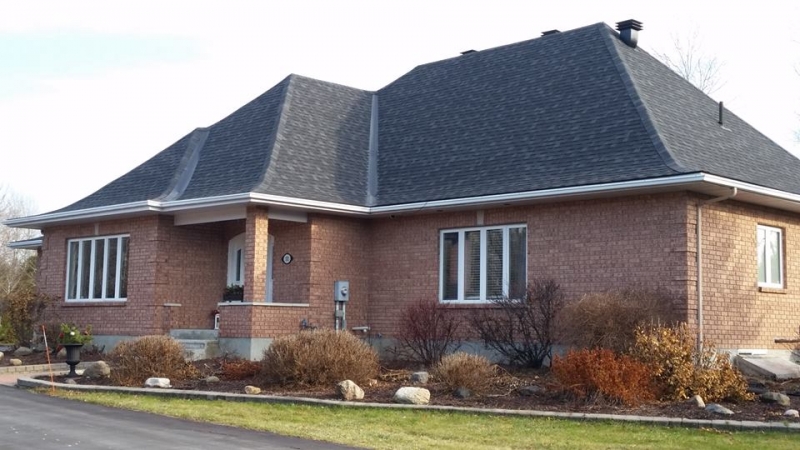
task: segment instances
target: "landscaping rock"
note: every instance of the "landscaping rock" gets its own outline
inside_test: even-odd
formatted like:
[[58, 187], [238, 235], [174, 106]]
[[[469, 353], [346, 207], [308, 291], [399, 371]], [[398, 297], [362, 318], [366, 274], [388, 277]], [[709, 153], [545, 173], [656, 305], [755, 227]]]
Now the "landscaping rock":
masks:
[[721, 405], [714, 403], [706, 405], [705, 410], [716, 414], [725, 415], [734, 415], [733, 411]]
[[261, 393], [261, 389], [257, 387], [249, 385], [245, 386], [244, 390], [246, 394], [252, 395], [256, 395]]
[[4, 356], [4, 353], [2, 352], [0, 352], [0, 360], [2, 360]]
[[343, 400], [348, 401], [356, 400], [360, 400], [364, 398], [364, 391], [357, 384], [350, 380], [345, 380], [337, 384], [336, 388], [338, 397]]
[[430, 399], [430, 392], [428, 389], [415, 387], [401, 387], [394, 395], [393, 400], [398, 403], [421, 405], [429, 404]]
[[205, 379], [202, 380], [207, 383], [217, 383], [221, 380], [216, 376], [212, 376], [214, 375], [203, 378]]
[[413, 383], [421, 384], [425, 384], [428, 382], [429, 378], [429, 373], [425, 371], [421, 371], [417, 372], [411, 373], [410, 380]]
[[64, 347], [57, 352], [56, 357], [58, 359], [66, 359], [66, 350]]
[[145, 387], [168, 388], [171, 388], [170, 380], [167, 378], [161, 378], [153, 377], [147, 379], [145, 383]]
[[531, 385], [529, 386], [525, 386], [518, 389], [519, 393], [524, 396], [534, 396], [545, 392], [545, 388], [537, 385]]
[[378, 382], [378, 380], [376, 379], [369, 379], [367, 384], [369, 388], [370, 387], [374, 387], [377, 386]]
[[791, 402], [790, 398], [786, 395], [780, 393], [774, 392], [767, 392], [760, 395], [760, 400], [765, 403], [775, 403], [782, 406], [790, 406]]
[[461, 387], [454, 392], [454, 396], [457, 398], [465, 399], [470, 397], [471, 396], [471, 392], [467, 388]]
[[70, 385], [77, 385], [77, 383], [74, 379], [70, 378], [69, 378], [65, 380], [64, 383]]
[[22, 361], [19, 359], [10, 359], [9, 361], [12, 366], [20, 366], [22, 365]]
[[800, 417], [800, 412], [798, 412], [798, 410], [793, 409], [789, 409], [788, 411], [787, 409], [783, 415], [787, 417], [796, 418]]
[[693, 404], [699, 408], [704, 408], [707, 406], [706, 405], [703, 399], [700, 395], [694, 395], [688, 402]]
[[18, 348], [13, 352], [14, 357], [15, 356], [22, 357], [31, 355], [33, 352], [33, 350], [27, 347], [22, 346]]
[[96, 362], [87, 364], [87, 365], [84, 369], [83, 376], [92, 379], [106, 378], [110, 376], [111, 370], [107, 363], [103, 361], [98, 361]]

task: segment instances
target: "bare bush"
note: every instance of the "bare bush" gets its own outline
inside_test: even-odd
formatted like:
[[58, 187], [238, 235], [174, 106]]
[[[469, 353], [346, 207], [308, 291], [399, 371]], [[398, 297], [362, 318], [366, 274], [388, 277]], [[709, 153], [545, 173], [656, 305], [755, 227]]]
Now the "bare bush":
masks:
[[443, 357], [439, 363], [434, 367], [433, 375], [450, 389], [454, 390], [464, 387], [474, 394], [480, 395], [486, 392], [491, 385], [493, 380], [497, 374], [497, 367], [489, 362], [487, 358], [478, 355], [461, 352], [457, 352]]
[[274, 340], [264, 354], [261, 373], [266, 382], [275, 382], [286, 385], [326, 386], [348, 379], [360, 384], [377, 376], [379, 369], [378, 355], [372, 347], [349, 332], [339, 332], [327, 329], [318, 330], [304, 331], [294, 335], [281, 337]]
[[0, 298], [0, 312], [5, 328], [6, 339], [10, 339], [21, 345], [29, 346], [33, 342], [36, 331], [36, 327], [42, 320], [48, 307], [53, 301], [52, 297], [36, 292], [35, 287], [29, 286], [25, 288], [18, 288]]
[[533, 280], [529, 285], [524, 298], [520, 299], [501, 298], [491, 301], [495, 308], [476, 309], [469, 322], [486, 346], [504, 356], [510, 364], [525, 367], [538, 368], [552, 356], [552, 348], [558, 328], [557, 320], [565, 302], [565, 297], [558, 283], [551, 279]]
[[440, 361], [444, 355], [456, 350], [461, 345], [461, 341], [457, 337], [460, 326], [460, 320], [451, 305], [441, 303], [434, 299], [424, 299], [415, 302], [407, 306], [401, 313], [399, 323], [399, 331], [397, 335], [398, 347], [398, 356], [431, 367]]
[[678, 320], [673, 307], [677, 303], [671, 293], [661, 289], [628, 288], [626, 289], [585, 295], [577, 301], [568, 303], [562, 313], [563, 342], [581, 348], [605, 348], [620, 353], [628, 351], [635, 341], [635, 331], [638, 326], [653, 324], [670, 324]]
[[185, 352], [181, 344], [169, 336], [158, 335], [140, 337], [134, 340], [121, 342], [109, 353], [108, 358], [112, 366], [111, 379], [122, 386], [141, 386], [149, 377], [162, 377], [174, 380], [183, 380], [195, 378], [199, 375], [194, 366], [185, 360]]

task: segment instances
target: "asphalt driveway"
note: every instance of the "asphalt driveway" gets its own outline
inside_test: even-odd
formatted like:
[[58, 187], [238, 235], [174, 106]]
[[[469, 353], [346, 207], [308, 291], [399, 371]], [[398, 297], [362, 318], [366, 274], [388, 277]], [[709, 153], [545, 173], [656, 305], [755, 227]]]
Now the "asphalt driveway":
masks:
[[145, 413], [117, 409], [56, 398], [0, 385], [0, 449], [6, 450], [93, 449], [112, 449], [116, 450], [135, 449], [162, 450], [231, 449], [342, 449], [347, 447], [266, 433], [245, 430], [224, 426], [193, 422]]

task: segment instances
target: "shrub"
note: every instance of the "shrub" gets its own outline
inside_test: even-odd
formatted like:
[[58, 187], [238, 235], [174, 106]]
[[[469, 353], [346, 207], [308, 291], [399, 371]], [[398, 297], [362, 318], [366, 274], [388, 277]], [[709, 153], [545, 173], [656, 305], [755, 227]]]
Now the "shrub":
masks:
[[240, 380], [250, 378], [258, 374], [262, 365], [258, 362], [238, 358], [235, 359], [223, 361], [221, 368], [222, 372], [222, 378], [229, 380]]
[[582, 400], [601, 398], [608, 401], [619, 402], [632, 406], [655, 399], [655, 395], [651, 380], [651, 372], [646, 365], [626, 355], [619, 355], [609, 349], [597, 349], [570, 351], [564, 358], [554, 357], [551, 370], [555, 377], [567, 392]]
[[530, 283], [523, 299], [500, 298], [491, 301], [496, 308], [485, 308], [477, 310], [470, 318], [470, 323], [486, 346], [504, 356], [510, 364], [526, 367], [539, 368], [552, 354], [552, 347], [557, 330], [557, 319], [564, 304], [564, 295], [558, 283], [553, 280], [536, 280]]
[[735, 401], [748, 399], [752, 397], [747, 391], [747, 382], [738, 370], [732, 367], [726, 354], [717, 354], [712, 343], [706, 342], [702, 354], [698, 354], [693, 335], [685, 324], [671, 327], [660, 326], [640, 327], [635, 331], [635, 343], [630, 355], [651, 367], [660, 398], [666, 400], [676, 400], [688, 398], [694, 395], [699, 395], [707, 401], [731, 400]]
[[53, 301], [52, 297], [42, 294], [36, 292], [33, 286], [27, 288], [15, 290], [4, 297], [0, 303], [0, 314], [7, 325], [8, 329], [5, 333], [10, 337], [16, 339], [17, 343], [28, 346], [32, 343], [34, 336], [36, 324], [40, 323], [48, 307]]
[[674, 299], [666, 290], [655, 290], [632, 288], [629, 289], [584, 295], [582, 298], [565, 306], [563, 313], [564, 342], [582, 348], [607, 348], [619, 353], [627, 352], [634, 342], [635, 331], [638, 326], [656, 323], [669, 324], [677, 319], [674, 312]]
[[469, 390], [474, 394], [479, 395], [486, 392], [496, 374], [496, 366], [490, 363], [488, 359], [482, 356], [461, 352], [457, 352], [443, 357], [439, 363], [434, 367], [433, 375], [450, 389], [453, 390], [463, 387]]
[[457, 349], [460, 345], [460, 340], [456, 337], [460, 326], [460, 322], [451, 305], [439, 303], [435, 298], [431, 300], [419, 300], [407, 306], [401, 313], [399, 323], [399, 331], [396, 337], [399, 345], [398, 355], [429, 367], [431, 367], [440, 361], [444, 355]]
[[149, 377], [164, 377], [173, 380], [182, 380], [198, 377], [198, 371], [185, 358], [185, 352], [180, 343], [168, 336], [157, 335], [153, 336], [145, 336], [129, 341], [120, 342], [109, 354], [108, 358], [112, 366], [111, 379], [124, 386], [141, 386]]
[[330, 385], [348, 379], [358, 383], [363, 383], [377, 375], [379, 369], [378, 356], [373, 348], [349, 332], [339, 332], [327, 329], [319, 330], [303, 331], [298, 334], [276, 338], [265, 352], [261, 367], [265, 381], [286, 384], [317, 386]]

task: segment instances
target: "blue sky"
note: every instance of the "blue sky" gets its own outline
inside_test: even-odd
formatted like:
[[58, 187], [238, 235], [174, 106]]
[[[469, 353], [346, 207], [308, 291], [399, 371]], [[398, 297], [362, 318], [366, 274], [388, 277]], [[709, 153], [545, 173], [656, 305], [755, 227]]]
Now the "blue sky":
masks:
[[0, 182], [31, 199], [41, 213], [76, 201], [138, 165], [196, 127], [210, 125], [274, 85], [291, 72], [366, 89], [378, 89], [419, 64], [455, 56], [465, 49], [482, 49], [538, 37], [543, 30], [566, 30], [599, 22], [610, 24], [633, 17], [645, 23], [639, 44], [648, 51], [670, 52], [675, 37], [696, 33], [703, 51], [723, 62], [721, 77], [726, 84], [713, 96], [785, 148], [800, 154], [794, 135], [800, 121], [800, 1], [731, 2], [529, 1], [428, 1], [378, 2], [360, 1], [226, 2], [201, 1], [140, 2], [60, 1], [25, 2], [0, 0]]

